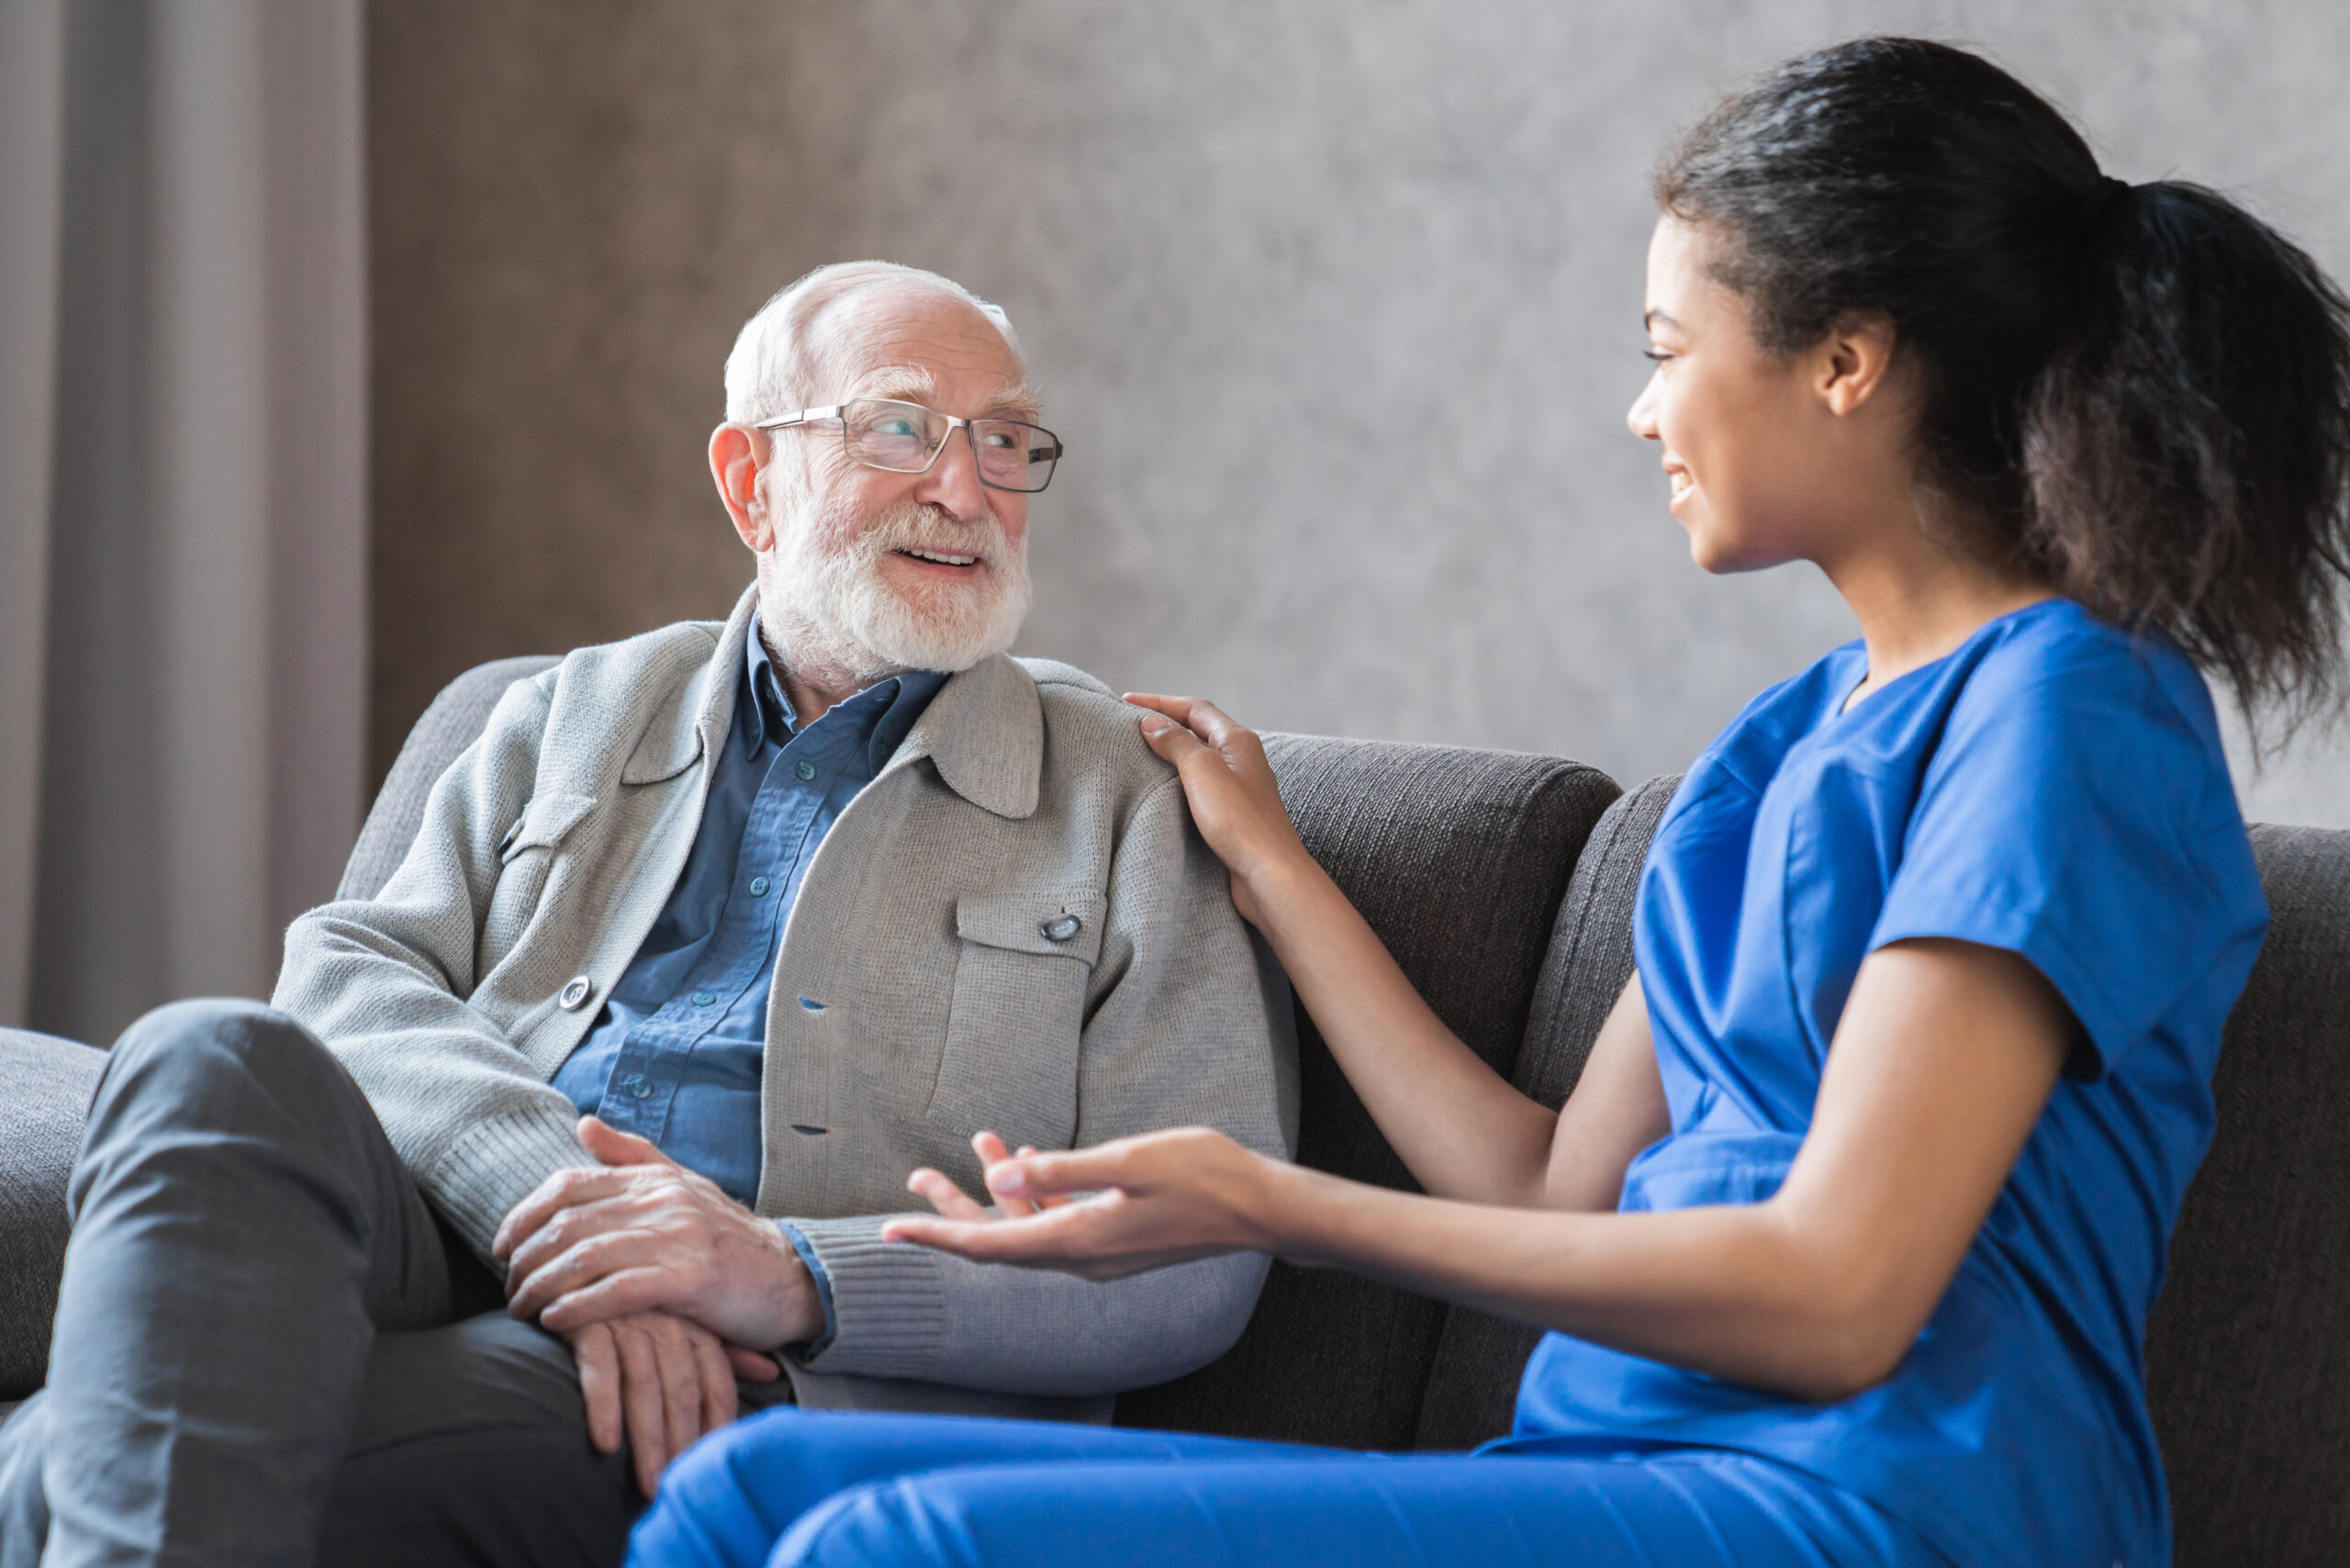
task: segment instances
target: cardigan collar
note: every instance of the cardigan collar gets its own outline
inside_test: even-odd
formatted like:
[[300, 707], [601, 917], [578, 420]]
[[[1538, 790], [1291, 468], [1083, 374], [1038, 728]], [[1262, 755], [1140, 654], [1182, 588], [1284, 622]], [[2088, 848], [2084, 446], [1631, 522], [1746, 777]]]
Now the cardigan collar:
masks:
[[[1016, 820], [1032, 816], [1038, 804], [1044, 745], [1042, 705], [1035, 680], [1019, 662], [1000, 653], [948, 678], [892, 756], [884, 772], [928, 756], [950, 790], [997, 816]], [[631, 783], [672, 777], [702, 756], [713, 756], [726, 744], [737, 681], [743, 678], [751, 619], [758, 600], [755, 582], [744, 591], [719, 635], [717, 648], [679, 704], [674, 723], [655, 725], [641, 741], [622, 775]]]

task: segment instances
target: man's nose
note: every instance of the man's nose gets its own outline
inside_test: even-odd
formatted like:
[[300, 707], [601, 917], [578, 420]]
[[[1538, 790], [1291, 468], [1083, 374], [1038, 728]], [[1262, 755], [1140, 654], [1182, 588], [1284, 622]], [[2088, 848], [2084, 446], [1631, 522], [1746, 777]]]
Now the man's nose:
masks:
[[915, 488], [913, 499], [940, 507], [957, 521], [973, 521], [990, 510], [989, 494], [980, 481], [968, 426], [952, 431], [943, 450]]

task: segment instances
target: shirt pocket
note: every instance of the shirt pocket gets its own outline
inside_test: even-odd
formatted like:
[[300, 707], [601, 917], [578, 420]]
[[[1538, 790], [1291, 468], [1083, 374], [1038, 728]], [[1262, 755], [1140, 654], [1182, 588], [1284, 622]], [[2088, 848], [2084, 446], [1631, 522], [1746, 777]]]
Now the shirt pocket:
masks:
[[1100, 891], [1087, 887], [962, 897], [956, 905], [956, 931], [960, 942], [944, 1049], [928, 1111], [931, 1117], [950, 1124], [960, 1137], [992, 1129], [1013, 1148], [1066, 1148], [1074, 1136], [1078, 1103], [1078, 1071], [1088, 984], [1101, 945], [1105, 900]]
[[559, 846], [596, 807], [596, 797], [552, 792], [533, 798], [503, 837], [498, 849], [499, 873], [483, 923], [477, 954], [476, 974], [486, 975], [508, 956], [528, 928], [543, 899]]

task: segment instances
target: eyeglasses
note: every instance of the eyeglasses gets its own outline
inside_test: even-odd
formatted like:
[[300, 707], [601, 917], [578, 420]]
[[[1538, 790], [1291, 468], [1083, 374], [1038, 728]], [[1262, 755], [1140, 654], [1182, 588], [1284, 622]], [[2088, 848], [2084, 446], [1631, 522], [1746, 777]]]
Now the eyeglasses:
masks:
[[841, 427], [845, 454], [863, 465], [890, 472], [922, 473], [929, 470], [956, 428], [968, 430], [981, 484], [1005, 491], [1032, 494], [1045, 489], [1064, 450], [1053, 433], [1024, 421], [996, 419], [967, 420], [906, 401], [860, 398], [839, 405], [809, 409], [754, 425], [765, 431], [836, 420]]

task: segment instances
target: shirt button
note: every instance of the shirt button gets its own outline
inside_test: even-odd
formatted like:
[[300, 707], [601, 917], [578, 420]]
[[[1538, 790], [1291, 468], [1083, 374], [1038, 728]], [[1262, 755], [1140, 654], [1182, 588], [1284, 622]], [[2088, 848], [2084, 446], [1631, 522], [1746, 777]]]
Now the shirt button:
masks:
[[560, 1007], [567, 1011], [576, 1011], [584, 1005], [592, 993], [593, 984], [588, 977], [582, 975], [572, 978], [562, 989], [557, 999]]
[[1057, 943], [1064, 943], [1076, 936], [1082, 927], [1082, 919], [1075, 914], [1064, 913], [1045, 920], [1039, 926], [1039, 933], [1048, 940]]
[[649, 1098], [655, 1092], [653, 1083], [643, 1075], [632, 1075], [623, 1081], [622, 1087], [631, 1097], [640, 1100]]
[[706, 991], [699, 991], [692, 993], [691, 998], [693, 1004], [699, 1007], [706, 1007], [713, 1004], [715, 998], [713, 994]]
[[795, 764], [794, 771], [797, 777], [803, 781], [813, 780], [817, 769], [812, 764], [805, 760], [800, 760]]
[[756, 877], [749, 883], [749, 890], [754, 897], [760, 897], [766, 895], [770, 884], [766, 877]]

